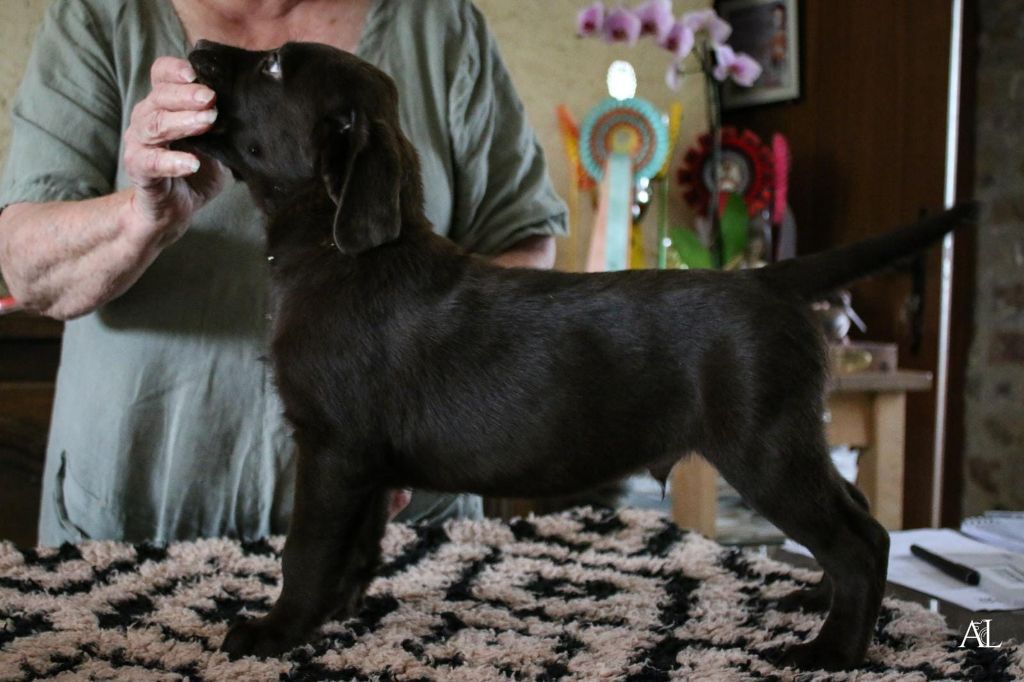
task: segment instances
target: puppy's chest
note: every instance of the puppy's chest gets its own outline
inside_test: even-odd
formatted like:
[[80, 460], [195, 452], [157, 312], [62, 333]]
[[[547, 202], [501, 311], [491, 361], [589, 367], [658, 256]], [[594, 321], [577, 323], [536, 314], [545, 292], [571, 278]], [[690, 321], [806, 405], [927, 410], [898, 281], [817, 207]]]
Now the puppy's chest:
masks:
[[325, 284], [319, 286], [294, 289], [273, 288], [269, 299], [271, 347], [276, 362], [284, 369], [316, 365], [338, 369], [345, 365], [360, 365], [359, 357], [373, 354], [380, 348], [379, 315], [376, 322], [372, 313], [373, 306], [348, 287]]

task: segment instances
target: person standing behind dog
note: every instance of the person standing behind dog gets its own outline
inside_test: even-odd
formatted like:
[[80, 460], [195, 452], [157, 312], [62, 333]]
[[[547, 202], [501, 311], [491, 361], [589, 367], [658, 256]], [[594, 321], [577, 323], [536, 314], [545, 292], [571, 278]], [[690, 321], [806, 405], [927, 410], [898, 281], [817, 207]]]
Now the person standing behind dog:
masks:
[[[357, 54], [387, 71], [399, 84], [403, 127], [421, 155], [429, 216], [438, 231], [465, 247], [509, 266], [552, 267], [554, 258], [553, 235], [565, 234], [565, 207], [552, 190], [540, 149], [484, 20], [468, 0], [229, 0], [56, 0], [47, 12], [12, 111], [13, 137], [0, 195], [0, 267], [10, 291], [26, 308], [67, 321], [45, 469], [40, 524], [41, 545], [101, 538], [162, 542], [204, 536], [260, 537], [287, 530], [294, 474], [290, 437], [264, 356], [270, 311], [261, 219], [244, 186], [233, 181], [218, 162], [167, 149], [168, 142], [216, 128], [215, 93], [198, 83], [184, 56], [198, 37], [255, 49], [270, 49], [291, 40], [324, 42]], [[407, 506], [398, 519], [434, 521], [453, 516], [480, 516], [480, 498], [417, 492], [411, 497], [395, 492], [391, 510]]]

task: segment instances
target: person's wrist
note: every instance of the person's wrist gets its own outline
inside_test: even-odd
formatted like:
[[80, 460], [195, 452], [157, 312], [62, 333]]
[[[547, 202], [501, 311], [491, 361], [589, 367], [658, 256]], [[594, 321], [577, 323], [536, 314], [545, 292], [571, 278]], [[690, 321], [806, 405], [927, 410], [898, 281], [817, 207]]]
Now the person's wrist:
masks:
[[133, 186], [126, 193], [119, 215], [119, 226], [127, 241], [139, 255], [140, 258], [151, 257], [177, 239], [182, 231], [182, 220], [168, 212], [159, 213], [144, 205], [145, 199], [139, 195], [143, 191]]

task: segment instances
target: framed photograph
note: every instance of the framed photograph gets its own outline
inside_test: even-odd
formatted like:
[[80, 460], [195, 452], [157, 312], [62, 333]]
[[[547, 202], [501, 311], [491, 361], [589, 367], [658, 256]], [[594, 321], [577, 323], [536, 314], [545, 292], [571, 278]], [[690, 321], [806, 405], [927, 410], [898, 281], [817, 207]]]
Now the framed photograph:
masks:
[[798, 0], [718, 0], [719, 14], [732, 25], [733, 31], [728, 43], [738, 52], [746, 52], [761, 64], [763, 73], [751, 88], [745, 88], [730, 82], [723, 84], [722, 101], [725, 110], [795, 99], [800, 96]]

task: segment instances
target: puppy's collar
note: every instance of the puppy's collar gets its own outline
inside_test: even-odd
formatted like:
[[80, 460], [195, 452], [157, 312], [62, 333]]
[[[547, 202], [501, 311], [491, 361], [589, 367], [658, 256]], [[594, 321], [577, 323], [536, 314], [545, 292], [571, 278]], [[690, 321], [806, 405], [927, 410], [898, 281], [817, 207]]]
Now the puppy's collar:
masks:
[[[332, 238], [326, 238], [320, 245], [321, 248], [329, 250], [338, 250], [340, 253], [340, 250], [335, 243]], [[274, 263], [276, 257], [272, 254], [268, 253], [266, 257], [266, 261], [272, 266]]]

